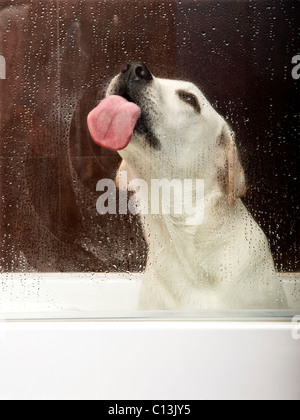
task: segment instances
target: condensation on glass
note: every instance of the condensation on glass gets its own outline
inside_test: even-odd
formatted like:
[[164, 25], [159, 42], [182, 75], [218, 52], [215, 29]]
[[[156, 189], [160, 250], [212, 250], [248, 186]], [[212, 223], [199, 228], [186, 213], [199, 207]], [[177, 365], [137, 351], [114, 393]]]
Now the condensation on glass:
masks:
[[151, 0], [40, 0], [34, 1], [0, 0], [0, 41], [1, 69], [0, 92], [0, 143], [1, 230], [0, 259], [2, 288], [5, 288], [6, 273], [92, 273], [104, 273], [110, 278], [115, 273], [143, 273], [148, 259], [148, 246], [138, 215], [100, 215], [95, 207], [100, 194], [95, 190], [100, 179], [114, 179], [121, 161], [119, 154], [96, 145], [92, 140], [86, 123], [87, 115], [104, 96], [110, 80], [129, 62], [145, 62], [154, 75], [163, 78], [188, 80], [200, 87], [212, 105], [228, 122], [236, 134], [236, 140], [247, 179], [248, 191], [243, 201], [268, 238], [277, 270], [292, 282], [293, 298], [299, 301], [299, 217], [299, 95], [300, 81], [293, 77], [293, 57], [300, 53], [299, 36], [299, 0], [279, 1]]

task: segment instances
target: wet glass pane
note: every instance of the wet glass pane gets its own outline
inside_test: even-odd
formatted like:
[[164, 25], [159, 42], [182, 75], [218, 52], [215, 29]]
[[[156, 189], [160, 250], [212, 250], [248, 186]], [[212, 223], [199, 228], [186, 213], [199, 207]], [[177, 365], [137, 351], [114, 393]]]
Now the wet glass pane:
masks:
[[[116, 282], [135, 282], [134, 296], [138, 295], [145, 271], [139, 309], [161, 310], [294, 309], [300, 307], [299, 214], [299, 118], [300, 62], [299, 25], [300, 7], [298, 1], [132, 0], [0, 0], [0, 174], [1, 202], [0, 257], [2, 292], [8, 297], [12, 283], [27, 282], [26, 294], [34, 290], [34, 299], [38, 299], [37, 291], [49, 273], [71, 283], [79, 278], [89, 285], [89, 293], [103, 281], [108, 288]], [[127, 172], [132, 189], [140, 178], [146, 182], [149, 215], [139, 215], [134, 203], [134, 193], [109, 188], [107, 180], [114, 182], [123, 159], [123, 171]], [[107, 91], [125, 101], [103, 104], [109, 118], [117, 121], [117, 129], [106, 122], [104, 140], [99, 133], [100, 112], [95, 111], [95, 132], [92, 137], [86, 118], [105, 97]], [[154, 180], [174, 182], [170, 188], [169, 213], [162, 203], [154, 203]], [[188, 223], [192, 214], [185, 214], [188, 201], [195, 205], [196, 193], [186, 191], [197, 184], [203, 195], [197, 222]], [[137, 110], [141, 110], [133, 136], [130, 141]], [[138, 183], [136, 199], [141, 196], [142, 185]], [[102, 311], [101, 298], [93, 307]], [[111, 294], [122, 293], [113, 285]], [[195, 87], [174, 80], [190, 81]], [[129, 291], [119, 298], [126, 302]], [[116, 112], [122, 105], [124, 114]], [[126, 145], [124, 152], [115, 150]], [[160, 202], [163, 187], [157, 197]], [[108, 296], [105, 309], [110, 307]]]

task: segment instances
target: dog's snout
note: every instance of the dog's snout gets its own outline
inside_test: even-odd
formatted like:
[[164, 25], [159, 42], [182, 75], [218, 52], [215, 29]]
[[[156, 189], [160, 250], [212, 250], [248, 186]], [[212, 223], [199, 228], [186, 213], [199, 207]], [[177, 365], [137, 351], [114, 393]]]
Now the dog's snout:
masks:
[[144, 81], [150, 81], [154, 78], [153, 77], [147, 66], [143, 63], [129, 63], [123, 68], [122, 73], [123, 77], [125, 77], [127, 81], [137, 81], [135, 82]]

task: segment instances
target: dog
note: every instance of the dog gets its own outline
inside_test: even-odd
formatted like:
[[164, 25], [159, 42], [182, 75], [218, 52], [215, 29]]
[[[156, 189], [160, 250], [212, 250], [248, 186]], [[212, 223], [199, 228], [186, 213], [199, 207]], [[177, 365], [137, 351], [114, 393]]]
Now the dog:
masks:
[[183, 180], [190, 179], [203, 179], [205, 184], [204, 207], [204, 217], [201, 223], [189, 224], [184, 223], [190, 215], [160, 214], [149, 214], [141, 215], [143, 229], [149, 248], [148, 261], [140, 295], [139, 310], [206, 310], [275, 309], [286, 308], [287, 302], [282, 286], [276, 271], [267, 238], [246, 208], [241, 199], [247, 191], [245, 174], [239, 155], [233, 131], [225, 120], [217, 113], [203, 94], [193, 83], [156, 78], [144, 63], [129, 63], [110, 83], [105, 96], [121, 96], [127, 101], [138, 106], [141, 112], [128, 145], [118, 152], [123, 160], [119, 172], [127, 171], [129, 179], [143, 179], [150, 185], [153, 179]]

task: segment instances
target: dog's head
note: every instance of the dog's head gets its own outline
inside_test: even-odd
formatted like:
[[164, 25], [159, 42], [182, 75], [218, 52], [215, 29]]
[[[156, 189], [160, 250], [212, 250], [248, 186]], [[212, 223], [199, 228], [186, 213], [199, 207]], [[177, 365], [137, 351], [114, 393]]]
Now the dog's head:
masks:
[[240, 197], [244, 195], [246, 189], [244, 172], [238, 154], [233, 134], [228, 125], [220, 115], [216, 112], [202, 93], [194, 84], [188, 82], [160, 79], [153, 76], [145, 64], [139, 63], [131, 63], [126, 65], [122, 72], [113, 79], [107, 90], [107, 96], [118, 95], [135, 104], [141, 109], [141, 115], [136, 125], [132, 139], [128, 146], [118, 153], [132, 166], [140, 167], [138, 173], [146, 179], [149, 173], [157, 178], [177, 178], [181, 179], [200, 178], [205, 179], [207, 190], [214, 188], [217, 183], [222, 190], [227, 192], [229, 201], [232, 205]]

